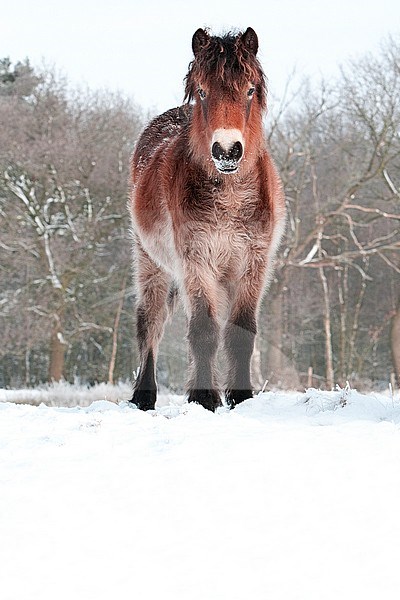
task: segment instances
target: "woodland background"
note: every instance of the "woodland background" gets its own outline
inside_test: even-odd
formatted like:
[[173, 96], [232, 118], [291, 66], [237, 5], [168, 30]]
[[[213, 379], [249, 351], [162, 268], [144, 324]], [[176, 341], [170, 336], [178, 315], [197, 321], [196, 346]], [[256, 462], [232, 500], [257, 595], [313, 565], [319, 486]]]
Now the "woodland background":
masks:
[[[278, 258], [273, 283], [263, 302], [254, 363], [254, 384], [259, 390], [267, 377], [271, 385], [299, 389], [309, 386], [327, 388], [348, 382], [361, 389], [387, 387], [389, 381], [400, 383], [400, 37], [389, 37], [382, 42], [380, 53], [348, 62], [334, 82], [289, 81], [283, 99], [270, 98], [266, 129], [270, 146], [284, 183], [289, 217], [285, 237]], [[129, 380], [137, 366], [131, 260], [130, 222], [126, 206], [129, 158], [136, 139], [149, 116], [129, 99], [108, 91], [73, 90], [53, 69], [34, 70], [27, 60], [13, 64], [7, 57], [0, 64], [0, 387], [22, 387], [59, 379], [86, 382]], [[159, 358], [159, 383], [178, 393], [183, 389], [186, 364], [185, 319], [181, 310], [167, 327]]]

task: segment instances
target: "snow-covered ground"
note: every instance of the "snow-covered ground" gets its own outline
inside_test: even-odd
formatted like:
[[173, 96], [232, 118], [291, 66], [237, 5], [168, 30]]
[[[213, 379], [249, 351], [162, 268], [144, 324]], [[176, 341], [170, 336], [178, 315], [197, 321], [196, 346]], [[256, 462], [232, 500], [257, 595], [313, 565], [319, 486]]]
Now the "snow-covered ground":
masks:
[[328, 392], [309, 390], [305, 393], [263, 393], [230, 412], [222, 407], [215, 415], [196, 405], [186, 405], [180, 397], [163, 398], [155, 412], [147, 414], [122, 403], [99, 400], [86, 407], [66, 408], [9, 403], [11, 393], [0, 392], [0, 600], [99, 600], [103, 598], [153, 600], [356, 600], [368, 598], [390, 600], [400, 598], [400, 398], [374, 394], [362, 395], [354, 391]]

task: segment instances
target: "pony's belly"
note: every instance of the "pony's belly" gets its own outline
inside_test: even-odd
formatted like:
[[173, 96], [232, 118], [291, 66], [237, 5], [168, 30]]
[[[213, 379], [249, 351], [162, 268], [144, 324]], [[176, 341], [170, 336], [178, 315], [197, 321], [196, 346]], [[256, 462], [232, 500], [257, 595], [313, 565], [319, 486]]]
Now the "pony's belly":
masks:
[[262, 235], [253, 236], [245, 228], [240, 229], [227, 222], [216, 228], [198, 229], [192, 231], [190, 235], [186, 236], [185, 242], [182, 246], [184, 255], [192, 263], [192, 269], [207, 270], [214, 275], [215, 280], [224, 279], [237, 280], [241, 278], [248, 269], [253, 269], [256, 265], [261, 266], [267, 261], [268, 253], [268, 240]]
[[261, 237], [252, 237], [247, 233], [227, 232], [220, 242], [227, 251], [220, 254], [221, 259], [225, 268], [227, 276], [234, 281], [239, 280], [248, 273], [260, 268], [264, 269], [267, 259], [267, 255], [268, 242]]

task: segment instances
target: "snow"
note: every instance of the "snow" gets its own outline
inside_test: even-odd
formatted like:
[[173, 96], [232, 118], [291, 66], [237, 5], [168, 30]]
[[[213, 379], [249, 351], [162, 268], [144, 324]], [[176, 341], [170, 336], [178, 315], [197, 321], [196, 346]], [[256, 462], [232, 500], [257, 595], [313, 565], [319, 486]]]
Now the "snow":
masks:
[[0, 392], [0, 585], [1, 600], [101, 599], [106, 598], [153, 600], [267, 600], [383, 598], [390, 600], [399, 598], [400, 520], [398, 516], [400, 484], [400, 396], [364, 395], [349, 389], [335, 392], [308, 390], [304, 393], [266, 392], [229, 411], [224, 407], [214, 414], [174, 396], [161, 398], [156, 410], [145, 414], [126, 403], [100, 399], [85, 407], [35, 406], [6, 402], [4, 390]]
[[132, 385], [124, 383], [113, 385], [103, 383], [92, 386], [88, 386], [76, 384], [74, 385], [64, 382], [55, 382], [51, 384], [45, 384], [37, 388], [21, 389], [0, 389], [0, 402], [11, 402], [21, 404], [27, 403], [38, 406], [43, 403], [49, 406], [87, 406], [99, 400], [106, 400], [117, 403], [120, 399], [128, 401], [132, 395]]

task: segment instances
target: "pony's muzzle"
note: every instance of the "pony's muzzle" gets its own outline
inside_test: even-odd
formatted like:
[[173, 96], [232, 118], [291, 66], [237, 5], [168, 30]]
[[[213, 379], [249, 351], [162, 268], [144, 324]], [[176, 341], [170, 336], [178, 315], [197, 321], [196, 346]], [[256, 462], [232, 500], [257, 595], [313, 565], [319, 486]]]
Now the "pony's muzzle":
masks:
[[242, 135], [240, 131], [236, 129], [217, 129], [214, 133], [211, 146], [211, 155], [216, 167], [219, 172], [227, 174], [236, 172], [238, 168], [239, 163], [243, 156], [244, 150], [244, 144]]

